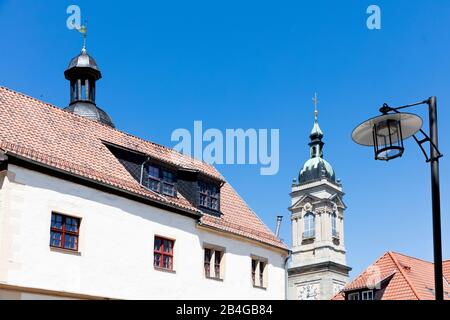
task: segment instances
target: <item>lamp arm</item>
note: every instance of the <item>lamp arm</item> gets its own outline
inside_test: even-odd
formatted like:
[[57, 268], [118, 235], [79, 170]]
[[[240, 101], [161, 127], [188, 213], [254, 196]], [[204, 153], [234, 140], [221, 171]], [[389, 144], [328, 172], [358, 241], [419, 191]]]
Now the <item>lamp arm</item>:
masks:
[[398, 107], [390, 107], [388, 104], [384, 103], [382, 107], [379, 110], [381, 113], [386, 114], [389, 112], [401, 113], [398, 110], [409, 108], [415, 106], [429, 103], [430, 99], [429, 99], [427, 100], [426, 100]]
[[[436, 159], [443, 157], [443, 155], [436, 146], [431, 140], [429, 136], [421, 129], [420, 130], [420, 131], [424, 137], [424, 138], [420, 140], [414, 134], [413, 137], [414, 139], [419, 146], [424, 155], [426, 159], [426, 162], [429, 162]], [[428, 156], [425, 150], [422, 145], [426, 142], [429, 142], [433, 149], [435, 149], [437, 153], [437, 156], [435, 157]]]
[[[426, 163], [440, 158], [444, 156], [430, 138], [428, 134], [421, 129], [420, 131], [424, 137], [423, 139], [418, 139], [415, 134], [413, 137], [414, 139], [419, 146], [426, 159]], [[419, 105], [426, 104], [429, 106], [431, 99], [430, 97], [429, 99], [411, 104], [393, 108], [385, 103], [382, 106], [379, 111], [383, 114], [387, 114], [390, 112], [397, 113], [401, 113], [398, 110], [404, 109]], [[432, 147], [436, 152], [437, 155], [434, 157], [428, 156], [428, 155], [423, 147], [423, 143], [429, 142]]]

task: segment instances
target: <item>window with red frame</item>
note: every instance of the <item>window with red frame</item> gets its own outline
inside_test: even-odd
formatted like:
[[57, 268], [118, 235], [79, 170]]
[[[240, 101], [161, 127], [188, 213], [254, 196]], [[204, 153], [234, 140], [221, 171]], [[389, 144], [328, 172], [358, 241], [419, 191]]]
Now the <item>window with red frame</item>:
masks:
[[51, 219], [50, 242], [51, 247], [61, 248], [76, 251], [78, 251], [80, 219], [56, 213], [52, 213]]
[[155, 236], [154, 245], [154, 267], [169, 270], [173, 270], [173, 255], [174, 241], [172, 240], [157, 236]]

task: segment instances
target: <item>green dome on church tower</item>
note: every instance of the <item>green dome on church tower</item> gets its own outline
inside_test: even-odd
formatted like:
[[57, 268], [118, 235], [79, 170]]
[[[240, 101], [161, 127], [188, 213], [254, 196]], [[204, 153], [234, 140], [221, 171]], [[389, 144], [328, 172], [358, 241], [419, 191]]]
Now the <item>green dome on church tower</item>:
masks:
[[320, 180], [324, 178], [336, 182], [335, 174], [333, 169], [331, 165], [325, 159], [318, 157], [308, 159], [305, 163], [299, 174], [299, 183], [305, 183], [316, 180]]
[[310, 149], [310, 159], [307, 160], [303, 166], [299, 174], [298, 182], [302, 184], [317, 180], [326, 179], [330, 180], [336, 183], [335, 173], [330, 163], [323, 159], [323, 149], [324, 143], [322, 139], [324, 135], [320, 127], [318, 122], [317, 97], [312, 100], [314, 100], [315, 106], [315, 117], [314, 124], [312, 130], [310, 134], [310, 141], [309, 145]]

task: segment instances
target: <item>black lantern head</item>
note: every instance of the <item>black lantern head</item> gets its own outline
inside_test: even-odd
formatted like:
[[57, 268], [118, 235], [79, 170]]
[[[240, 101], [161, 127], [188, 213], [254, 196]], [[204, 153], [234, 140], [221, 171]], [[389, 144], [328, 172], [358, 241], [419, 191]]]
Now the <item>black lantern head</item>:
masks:
[[395, 113], [391, 114], [386, 114], [376, 117], [364, 122], [355, 129], [352, 134], [352, 138], [356, 143], [367, 146], [374, 146], [375, 160], [383, 160], [388, 161], [402, 156], [404, 151], [403, 140], [408, 138], [414, 135], [421, 129], [423, 122], [419, 116], [407, 113]]
[[373, 126], [373, 141], [375, 156], [375, 160], [383, 160], [388, 161], [397, 157], [401, 157], [404, 151], [401, 124], [400, 120], [388, 119], [375, 123]]

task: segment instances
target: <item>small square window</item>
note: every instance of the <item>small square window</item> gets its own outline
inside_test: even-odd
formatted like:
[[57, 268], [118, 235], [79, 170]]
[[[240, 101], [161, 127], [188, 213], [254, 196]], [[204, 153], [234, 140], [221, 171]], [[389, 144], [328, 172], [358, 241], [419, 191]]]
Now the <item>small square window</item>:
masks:
[[220, 209], [220, 196], [218, 187], [212, 184], [203, 182], [199, 182], [199, 205], [202, 207], [215, 211], [219, 211]]
[[163, 173], [163, 178], [162, 176], [163, 181], [171, 183], [175, 182], [174, 181], [174, 174], [170, 172], [166, 171], [161, 172]]
[[169, 270], [173, 270], [173, 260], [174, 244], [174, 240], [163, 238], [155, 235], [154, 244], [154, 267]]
[[76, 251], [78, 251], [79, 233], [80, 219], [56, 213], [52, 213], [51, 219], [50, 240], [50, 246], [60, 248]]
[[360, 297], [359, 292], [355, 292], [357, 293], [352, 293], [348, 294], [348, 300], [360, 300]]
[[176, 197], [176, 178], [175, 173], [158, 167], [154, 165], [148, 165], [146, 171], [147, 169], [147, 177], [145, 178], [143, 183], [150, 189], [156, 192], [164, 194], [172, 197]]
[[60, 232], [51, 231], [50, 245], [54, 247], [62, 247], [62, 233]]
[[362, 294], [362, 300], [374, 300], [373, 293], [372, 289], [367, 291], [363, 291]]
[[159, 168], [152, 166], [148, 166], [148, 175], [151, 177], [160, 179], [159, 178]]
[[157, 179], [149, 176], [148, 181], [148, 188], [156, 192], [160, 192], [160, 181]]

